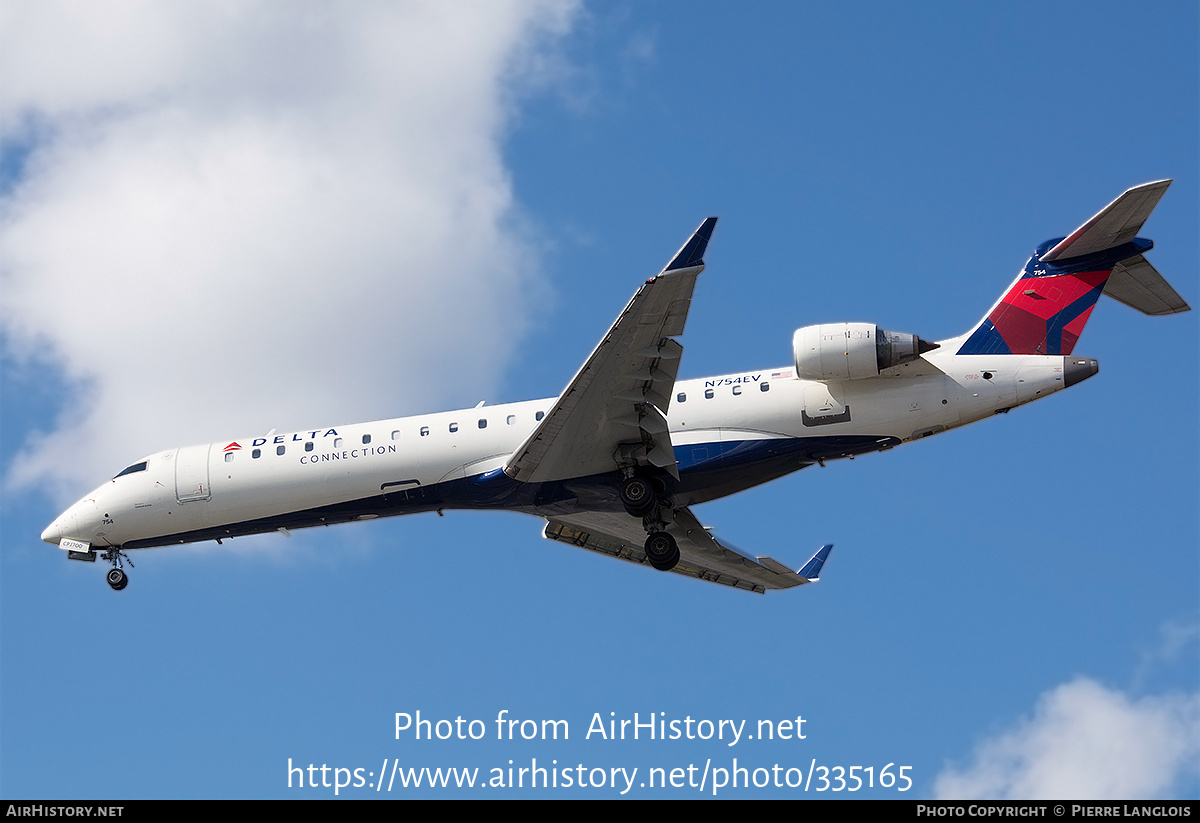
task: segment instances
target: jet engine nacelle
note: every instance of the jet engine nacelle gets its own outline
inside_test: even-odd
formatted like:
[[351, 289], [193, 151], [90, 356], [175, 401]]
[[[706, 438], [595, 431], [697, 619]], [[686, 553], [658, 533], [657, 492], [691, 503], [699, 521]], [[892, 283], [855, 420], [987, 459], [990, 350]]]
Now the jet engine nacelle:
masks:
[[873, 324], [859, 323], [838, 323], [800, 328], [795, 332], [793, 343], [796, 376], [801, 379], [823, 381], [870, 378], [876, 376], [884, 369], [918, 359], [921, 354], [937, 348], [937, 344], [929, 343], [914, 335], [884, 331]]

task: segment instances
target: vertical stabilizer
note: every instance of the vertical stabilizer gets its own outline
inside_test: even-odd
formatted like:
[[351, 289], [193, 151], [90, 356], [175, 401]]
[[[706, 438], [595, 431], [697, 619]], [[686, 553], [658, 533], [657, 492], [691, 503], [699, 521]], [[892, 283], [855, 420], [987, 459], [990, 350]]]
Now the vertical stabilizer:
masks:
[[958, 354], [1019, 354], [1070, 355], [1100, 295], [1104, 292], [1148, 314], [1162, 314], [1188, 310], [1187, 305], [1142, 255], [1153, 247], [1153, 241], [1135, 236], [1171, 182], [1166, 179], [1131, 188], [1068, 236], [1041, 244], [1010, 287], [976, 328], [967, 337]]

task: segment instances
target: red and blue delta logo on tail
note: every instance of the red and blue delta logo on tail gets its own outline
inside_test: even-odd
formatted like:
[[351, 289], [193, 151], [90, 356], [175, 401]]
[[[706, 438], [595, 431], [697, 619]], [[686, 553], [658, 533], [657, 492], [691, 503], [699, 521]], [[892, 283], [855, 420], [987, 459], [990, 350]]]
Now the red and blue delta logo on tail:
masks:
[[1046, 262], [1041, 257], [1060, 243], [1062, 239], [1048, 241], [1040, 246], [1009, 290], [970, 336], [958, 354], [1015, 354], [1070, 355], [1098, 299], [1103, 292], [1116, 264], [1149, 250], [1154, 244], [1145, 238], [1137, 238], [1114, 249], [1064, 261], [1062, 266]]

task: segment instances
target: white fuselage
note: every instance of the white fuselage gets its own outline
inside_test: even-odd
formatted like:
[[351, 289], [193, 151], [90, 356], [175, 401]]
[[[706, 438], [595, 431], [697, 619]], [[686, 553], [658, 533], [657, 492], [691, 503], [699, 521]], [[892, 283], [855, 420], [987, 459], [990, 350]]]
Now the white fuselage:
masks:
[[[137, 548], [444, 508], [510, 508], [534, 514], [618, 507], [606, 490], [611, 479], [584, 478], [565, 483], [521, 484], [503, 477], [503, 466], [556, 401], [547, 399], [232, 440], [159, 452], [146, 457], [69, 508], [41, 536], [57, 546], [64, 537], [98, 548]], [[968, 423], [1052, 393], [1096, 372], [1095, 362], [1072, 357], [1025, 355], [954, 355], [955, 345], [949, 345], [871, 379], [820, 382], [795, 379], [790, 367], [676, 382], [667, 418], [681, 478], [672, 491], [679, 506], [733, 493], [818, 461], [883, 449]]]

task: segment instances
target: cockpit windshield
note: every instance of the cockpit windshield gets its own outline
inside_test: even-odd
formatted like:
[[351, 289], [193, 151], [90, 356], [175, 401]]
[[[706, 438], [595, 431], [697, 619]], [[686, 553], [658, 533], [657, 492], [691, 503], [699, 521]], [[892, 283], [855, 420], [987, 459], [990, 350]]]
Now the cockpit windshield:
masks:
[[146, 470], [148, 465], [147, 461], [142, 461], [126, 468], [117, 474], [113, 479]]

